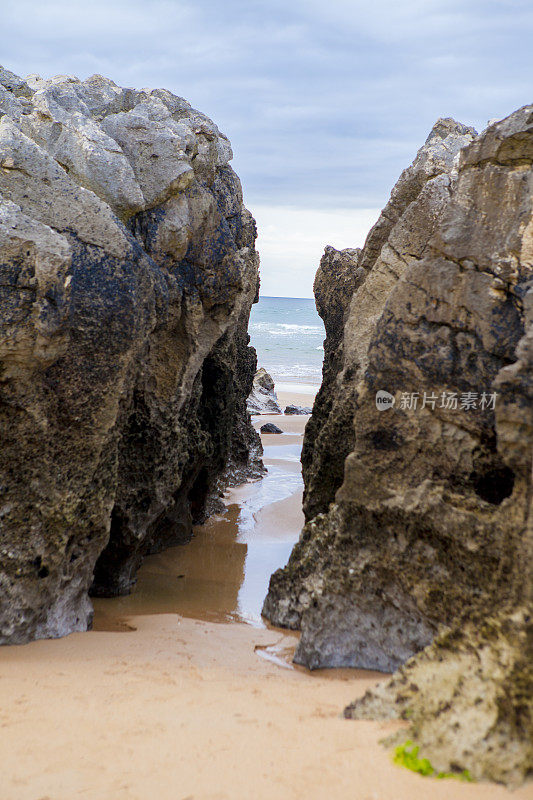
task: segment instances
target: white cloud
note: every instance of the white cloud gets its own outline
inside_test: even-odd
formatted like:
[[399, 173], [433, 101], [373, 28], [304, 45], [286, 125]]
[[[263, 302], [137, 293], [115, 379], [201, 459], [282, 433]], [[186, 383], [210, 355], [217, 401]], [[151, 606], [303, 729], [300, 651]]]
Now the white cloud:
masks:
[[257, 212], [263, 252], [263, 288], [272, 294], [310, 294], [312, 279], [325, 243], [341, 246], [361, 244], [360, 226], [367, 227], [368, 209], [383, 205], [401, 170], [409, 164], [438, 116], [450, 116], [481, 129], [489, 118], [501, 118], [531, 100], [530, 60], [533, 20], [532, 0], [361, 0], [270, 0], [266, 2], [239, 0], [68, 0], [1, 2], [2, 62], [18, 74], [75, 74], [82, 78], [99, 71], [124, 86], [162, 86], [184, 97], [214, 120], [231, 141], [246, 200]]
[[259, 233], [257, 245], [261, 258], [261, 294], [267, 296], [312, 297], [313, 279], [325, 246], [329, 244], [339, 249], [362, 246], [368, 232], [379, 216], [379, 209], [349, 209], [343, 208], [321, 211], [304, 208], [293, 208], [259, 205], [250, 208], [257, 221]]

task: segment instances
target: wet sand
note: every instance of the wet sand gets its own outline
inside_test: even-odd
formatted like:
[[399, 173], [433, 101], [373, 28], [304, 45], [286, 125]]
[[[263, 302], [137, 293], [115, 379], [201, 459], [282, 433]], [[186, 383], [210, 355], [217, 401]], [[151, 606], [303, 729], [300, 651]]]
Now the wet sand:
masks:
[[282, 434], [261, 434], [261, 438], [264, 446], [274, 446], [302, 444], [305, 427], [309, 418], [309, 415], [277, 415], [272, 414], [252, 417], [252, 424], [259, 433], [261, 426], [267, 422], [272, 422], [278, 426], [283, 432]]
[[[188, 617], [215, 622], [244, 621], [258, 627], [264, 627], [261, 610], [271, 573], [286, 562], [303, 524], [300, 456], [302, 435], [298, 433], [280, 444], [281, 435], [264, 437], [264, 461], [269, 473], [261, 480], [248, 483], [227, 492], [225, 496], [227, 511], [223, 516], [216, 516], [196, 528], [194, 538], [188, 545], [171, 548], [159, 554], [148, 557], [139, 571], [135, 590], [128, 596], [109, 599], [94, 599], [95, 617], [93, 628], [97, 630], [121, 630], [126, 625], [135, 625], [135, 616], [162, 613], [175, 613]], [[307, 418], [299, 417], [299, 427], [303, 429]]]
[[473, 785], [426, 779], [395, 766], [379, 740], [403, 724], [344, 720], [340, 715], [344, 706], [384, 676], [359, 670], [321, 670], [311, 673], [290, 663], [298, 635], [266, 627], [259, 615], [269, 573], [286, 559], [302, 523], [298, 452], [306, 417], [278, 417], [280, 427], [295, 435], [264, 437], [269, 476], [258, 484], [247, 484], [227, 494], [228, 514], [199, 527], [192, 543], [146, 559], [135, 592], [127, 598], [96, 601], [96, 630], [58, 640], [0, 649], [0, 737], [3, 757], [0, 800], [143, 800], [152, 796], [166, 800], [301, 800], [469, 800], [532, 799], [531, 785], [514, 792], [486, 784]]
[[284, 410], [287, 405], [292, 404], [303, 407], [312, 407], [317, 387], [306, 387], [306, 392], [290, 391], [288, 392], [282, 389], [276, 389], [276, 393], [281, 407]]

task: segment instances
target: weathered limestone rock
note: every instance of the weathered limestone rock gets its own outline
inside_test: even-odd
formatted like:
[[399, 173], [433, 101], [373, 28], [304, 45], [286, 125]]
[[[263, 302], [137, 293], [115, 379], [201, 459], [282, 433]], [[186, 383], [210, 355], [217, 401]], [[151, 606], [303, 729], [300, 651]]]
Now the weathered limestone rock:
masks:
[[371, 334], [380, 317], [389, 292], [408, 265], [422, 257], [443, 207], [448, 198], [455, 158], [462, 147], [472, 140], [475, 131], [449, 119], [440, 119], [436, 124], [410, 167], [404, 170], [393, 190], [389, 201], [368, 236], [363, 251], [350, 249], [339, 251], [327, 246], [316, 276], [314, 287], [317, 309], [324, 321], [326, 331], [323, 382], [316, 399], [312, 419], [306, 431], [302, 459], [305, 486], [304, 509], [307, 520], [327, 510], [343, 480], [345, 459], [354, 449], [353, 419], [355, 408], [355, 390], [359, 377], [366, 369], [366, 352]]
[[[355, 290], [344, 319], [341, 357], [328, 376], [329, 385], [312, 415], [315, 452], [308, 445], [305, 466], [307, 523], [286, 567], [273, 575], [263, 613], [275, 624], [303, 629], [295, 660], [312, 667], [348, 665], [392, 671], [431, 642], [441, 625], [452, 629], [405, 666], [383, 692], [378, 691], [347, 713], [365, 715], [403, 713], [413, 721], [413, 736], [438, 769], [469, 769], [474, 776], [519, 781], [531, 767], [531, 607], [531, 471], [533, 448], [533, 375], [531, 353], [531, 289], [533, 282], [533, 106], [527, 106], [477, 136], [452, 121], [439, 121], [413, 166], [404, 173], [354, 265]], [[314, 496], [324, 462], [340, 446], [336, 418], [347, 412], [353, 426], [353, 445], [338, 484]], [[378, 390], [390, 393], [396, 402], [383, 410], [375, 403]]]
[[129, 591], [143, 554], [189, 538], [193, 519], [203, 519], [213, 494], [260, 467], [260, 443], [249, 423], [246, 405], [256, 367], [255, 351], [248, 347], [247, 316], [257, 294], [258, 257], [254, 250], [255, 223], [243, 204], [239, 179], [229, 165], [232, 148], [213, 122], [167, 91], [124, 89], [97, 75], [83, 82], [70, 76], [20, 78], [0, 69], [0, 408], [2, 445], [0, 449], [0, 642], [19, 642], [86, 629], [93, 615], [87, 592], [115, 594]]
[[[400, 717], [409, 720], [411, 729], [396, 736], [396, 741], [414, 739], [437, 770], [446, 771], [468, 769], [474, 778], [495, 780], [511, 785], [520, 784], [533, 768], [533, 617], [531, 613], [533, 597], [533, 497], [530, 493], [525, 530], [516, 532], [518, 554], [509, 578], [511, 589], [506, 603], [501, 606], [498, 595], [480, 611], [469, 611], [449, 629], [440, 634], [428, 648], [405, 664], [390, 681], [375, 688], [345, 710], [346, 717], [379, 719]], [[501, 370], [495, 382], [504, 400], [495, 410], [498, 444], [507, 464], [516, 471], [527, 471], [532, 461], [533, 441], [533, 287], [524, 298], [525, 335], [517, 347], [517, 361]]]
[[281, 414], [282, 412], [275, 390], [275, 385], [272, 377], [268, 374], [264, 368], [259, 368], [254, 377], [252, 389], [247, 401], [247, 405], [248, 411], [252, 414]]
[[[344, 464], [348, 455], [355, 450], [355, 423], [359, 385], [367, 370], [369, 341], [379, 322], [390, 293], [409, 266], [420, 261], [449, 196], [455, 155], [474, 137], [474, 131], [451, 120], [439, 120], [410, 167], [402, 173], [387, 205], [368, 237], [363, 250], [337, 251], [327, 247], [315, 280], [317, 308], [325, 323], [326, 333], [323, 380], [304, 439], [302, 462], [304, 481], [304, 512], [312, 527], [305, 529], [286, 569], [273, 576], [263, 612], [276, 624], [302, 627], [302, 639], [295, 657], [310, 666], [347, 666], [355, 664], [387, 670], [392, 669], [431, 640], [434, 628], [410, 609], [411, 602], [401, 596], [391, 606], [368, 591], [365, 611], [357, 603], [357, 620], [350, 620], [357, 593], [353, 591], [362, 577], [352, 561], [352, 552], [359, 547], [352, 534], [339, 536], [339, 547], [335, 548], [333, 529], [344, 527], [336, 508], [325, 522], [317, 515], [327, 512], [345, 478]], [[400, 636], [392, 633], [409, 618], [406, 643], [400, 647]], [[371, 458], [388, 456], [391, 448], [379, 447]], [[323, 558], [330, 566], [331, 586], [323, 574]], [[388, 648], [384, 628], [389, 629], [396, 646]], [[369, 644], [367, 628], [377, 631], [375, 643]], [[329, 552], [332, 548], [341, 563], [332, 565]]]
[[477, 617], [441, 634], [431, 645], [409, 661], [385, 684], [381, 684], [345, 709], [345, 717], [356, 719], [383, 719], [402, 718], [410, 721], [410, 726], [387, 741], [390, 746], [412, 740], [419, 746], [421, 757], [428, 758], [437, 772], [460, 773], [467, 769], [474, 780], [492, 780], [516, 787], [527, 778], [533, 767], [533, 681], [531, 675], [533, 648], [533, 634], [530, 607], [483, 617]]
[[[354, 447], [353, 418], [354, 409], [353, 390], [349, 385], [335, 386], [337, 377], [342, 367], [344, 323], [355, 290], [366, 273], [358, 264], [361, 253], [361, 249], [346, 249], [340, 252], [327, 245], [315, 277], [314, 288], [317, 309], [324, 322], [326, 337], [324, 344], [324, 355], [322, 383], [313, 405], [313, 414], [306, 427], [302, 451], [302, 471], [304, 478], [304, 513], [307, 519], [311, 519], [318, 513], [327, 509], [342, 481], [345, 459]], [[342, 402], [334, 402], [341, 399], [337, 395], [338, 391], [342, 392]]]

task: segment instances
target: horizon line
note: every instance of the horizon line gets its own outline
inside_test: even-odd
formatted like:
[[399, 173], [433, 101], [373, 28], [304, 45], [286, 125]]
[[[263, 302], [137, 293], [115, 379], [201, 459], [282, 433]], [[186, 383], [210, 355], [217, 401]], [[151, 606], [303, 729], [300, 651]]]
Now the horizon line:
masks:
[[284, 296], [268, 295], [260, 294], [259, 299], [263, 298], [276, 299], [296, 299], [300, 300], [305, 299], [315, 300], [315, 298], [313, 297], [304, 297]]

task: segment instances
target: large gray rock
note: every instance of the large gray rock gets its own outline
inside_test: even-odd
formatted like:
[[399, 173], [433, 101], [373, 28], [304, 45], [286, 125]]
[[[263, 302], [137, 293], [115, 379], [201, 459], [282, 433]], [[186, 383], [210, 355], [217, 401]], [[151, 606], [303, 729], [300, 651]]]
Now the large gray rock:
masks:
[[248, 411], [252, 414], [281, 414], [282, 412], [275, 390], [275, 385], [273, 379], [264, 368], [259, 368], [256, 373], [253, 380], [252, 390], [247, 400], [247, 405]]
[[[531, 356], [531, 287], [533, 283], [533, 106], [526, 106], [477, 136], [452, 121], [440, 121], [410, 169], [403, 174], [361, 253], [353, 258], [353, 296], [338, 303], [337, 319], [342, 318], [342, 356], [325, 363], [327, 381], [314, 409], [310, 431], [316, 446], [304, 445], [307, 523], [287, 565], [273, 575], [263, 613], [274, 623], [303, 630], [295, 660], [313, 667], [345, 665], [394, 670], [432, 641], [442, 625], [452, 628], [393, 678], [382, 696], [378, 691], [347, 713], [362, 716], [402, 714], [414, 722], [410, 733], [439, 770], [468, 769], [476, 776], [517, 783], [532, 768], [531, 736], [533, 725], [531, 657], [532, 640], [531, 469], [533, 446], [533, 374]], [[354, 426], [349, 453], [334, 482], [319, 488], [326, 461], [341, 448], [339, 418]], [[379, 391], [390, 394], [395, 404], [379, 407], [375, 400]], [[323, 273], [334, 259], [326, 252]], [[339, 322], [331, 333], [339, 336]]]
[[192, 521], [203, 519], [212, 499], [228, 483], [260, 470], [260, 444], [245, 409], [256, 366], [255, 352], [246, 345], [249, 308], [257, 296], [258, 274], [254, 221], [243, 205], [239, 179], [230, 167], [231, 147], [212, 121], [166, 90], [127, 90], [98, 75], [82, 82], [68, 75], [45, 80], [33, 75], [24, 80], [0, 69], [0, 424], [0, 642], [20, 642], [87, 629], [92, 613], [88, 593], [115, 594], [129, 591], [144, 553], [189, 539]]
[[[340, 251], [327, 247], [315, 280], [317, 306], [326, 326], [324, 377], [305, 436], [302, 457], [304, 483], [304, 511], [309, 522], [285, 569], [273, 575], [263, 613], [275, 624], [303, 628], [295, 659], [311, 667], [356, 666], [389, 671], [431, 641], [437, 624], [420, 611], [404, 587], [388, 588], [388, 598], [380, 595], [391, 565], [379, 555], [381, 522], [364, 520], [366, 511], [355, 514], [352, 495], [346, 488], [346, 458], [360, 471], [363, 466], [354, 451], [368, 451], [367, 475], [354, 478], [358, 493], [370, 494], [383, 484], [387, 489], [398, 478], [416, 483], [417, 473], [405, 466], [396, 425], [388, 425], [376, 407], [365, 381], [380, 376], [376, 389], [388, 389], [381, 376], [389, 366], [380, 362], [368, 369], [371, 338], [384, 334], [384, 312], [396, 287], [406, 280], [405, 274], [422, 261], [450, 195], [457, 153], [474, 138], [474, 131], [452, 120], [438, 120], [411, 166], [402, 173], [386, 206], [368, 236], [363, 249]], [[319, 516], [327, 512], [341, 488], [348, 497], [347, 504], [334, 506], [326, 519]], [[413, 377], [409, 374], [388, 387], [409, 390]], [[391, 367], [396, 369], [401, 362], [393, 341], [390, 356]], [[375, 549], [377, 565], [369, 574], [366, 562]], [[405, 369], [410, 371], [415, 352], [405, 352]], [[391, 474], [388, 464], [392, 453], [398, 457]], [[376, 415], [368, 431], [366, 415]], [[356, 445], [358, 425], [364, 438]], [[346, 623], [355, 612], [358, 624]], [[392, 563], [395, 548], [388, 551]], [[360, 548], [365, 555], [359, 559]]]
[[439, 119], [410, 166], [402, 172], [380, 217], [369, 233], [363, 249], [337, 251], [327, 246], [316, 275], [314, 288], [318, 312], [324, 320], [326, 331], [323, 383], [316, 399], [312, 419], [306, 431], [302, 456], [303, 473], [305, 482], [304, 509], [307, 520], [327, 510], [343, 480], [345, 459], [354, 448], [355, 436], [352, 422], [355, 410], [355, 391], [359, 379], [366, 369], [369, 339], [380, 318], [391, 290], [409, 265], [422, 258], [449, 194], [454, 172], [454, 161], [462, 147], [472, 141], [476, 131], [450, 119]]
[[281, 434], [284, 432], [280, 428], [273, 423], [266, 423], [260, 427], [260, 432], [264, 434]]

